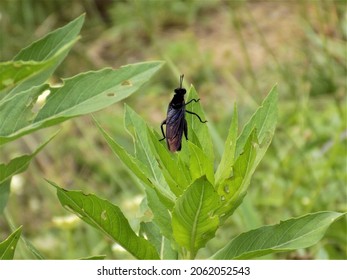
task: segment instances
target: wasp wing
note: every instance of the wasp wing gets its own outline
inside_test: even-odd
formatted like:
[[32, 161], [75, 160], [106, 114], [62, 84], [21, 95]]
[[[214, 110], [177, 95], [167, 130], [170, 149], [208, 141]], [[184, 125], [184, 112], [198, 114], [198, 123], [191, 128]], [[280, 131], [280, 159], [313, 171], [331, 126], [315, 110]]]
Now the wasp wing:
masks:
[[181, 145], [182, 137], [185, 125], [185, 111], [184, 107], [177, 109], [170, 107], [169, 106], [166, 122], [166, 135], [167, 143], [168, 147], [171, 152], [180, 151], [181, 149]]

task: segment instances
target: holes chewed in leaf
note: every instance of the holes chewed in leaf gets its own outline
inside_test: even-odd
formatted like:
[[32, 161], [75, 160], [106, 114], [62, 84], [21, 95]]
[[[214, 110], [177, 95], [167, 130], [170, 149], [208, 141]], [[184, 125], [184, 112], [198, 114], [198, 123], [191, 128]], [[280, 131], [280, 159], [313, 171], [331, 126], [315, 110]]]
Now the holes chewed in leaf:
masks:
[[132, 86], [132, 85], [131, 81], [127, 80], [125, 80], [120, 84], [123, 86]]
[[103, 210], [101, 214], [101, 218], [104, 220], [108, 219], [107, 218], [107, 214], [106, 210]]

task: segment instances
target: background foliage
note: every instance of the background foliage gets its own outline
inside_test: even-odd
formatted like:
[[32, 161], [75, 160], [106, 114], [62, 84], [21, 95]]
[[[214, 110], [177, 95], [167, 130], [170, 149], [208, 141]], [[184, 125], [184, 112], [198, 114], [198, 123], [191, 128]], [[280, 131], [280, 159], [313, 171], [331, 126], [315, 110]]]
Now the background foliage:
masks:
[[[87, 12], [82, 38], [73, 48], [68, 57], [56, 72], [55, 82], [83, 71], [110, 66], [114, 67], [145, 60], [167, 60], [167, 64], [145, 88], [125, 101], [155, 129], [165, 117], [167, 104], [172, 96], [172, 89], [177, 87], [179, 74], [184, 73], [189, 83], [194, 84], [201, 98], [216, 148], [215, 154], [220, 157], [233, 111], [233, 103], [237, 101], [241, 126], [259, 104], [275, 81], [279, 85], [279, 119], [273, 142], [256, 172], [244, 202], [222, 230], [216, 232], [217, 238], [208, 244], [198, 257], [205, 258], [239, 233], [267, 224], [272, 224], [290, 217], [321, 210], [346, 211], [346, 68], [346, 54], [347, 18], [345, 1], [300, 1], [287, 3], [242, 1], [108, 1], [8, 1], [0, 3], [1, 22], [0, 61], [11, 59], [23, 47], [50, 31]], [[53, 191], [42, 178], [48, 178], [64, 186], [93, 188], [84, 191], [97, 193], [120, 206], [135, 228], [138, 224], [137, 217], [142, 216], [140, 203], [142, 194], [135, 180], [112, 155], [89, 117], [83, 117], [62, 124], [60, 133], [39, 153], [26, 172], [14, 177], [11, 188], [11, 197], [7, 212], [12, 214], [0, 219], [0, 241], [11, 233], [7, 220], [16, 225], [23, 224], [24, 234], [48, 258], [75, 258], [108, 252], [108, 258], [129, 258], [129, 254], [120, 252], [119, 248], [61, 208]], [[346, 220], [341, 219], [329, 229], [325, 238], [312, 248], [292, 253], [269, 256], [275, 258], [346, 258]], [[125, 146], [132, 147], [131, 138], [123, 130], [123, 104], [117, 104], [97, 114], [96, 118]], [[33, 152], [53, 131], [47, 129], [20, 139], [0, 152], [2, 161], [24, 152]], [[34, 258], [20, 243], [16, 252], [17, 258]]]

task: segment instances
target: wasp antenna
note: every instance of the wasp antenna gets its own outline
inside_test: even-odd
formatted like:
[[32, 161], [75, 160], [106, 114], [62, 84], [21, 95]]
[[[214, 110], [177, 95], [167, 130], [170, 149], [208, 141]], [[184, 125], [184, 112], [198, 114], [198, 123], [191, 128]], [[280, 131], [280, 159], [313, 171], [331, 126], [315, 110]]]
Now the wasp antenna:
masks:
[[183, 81], [184, 75], [183, 73], [181, 76], [180, 74], [180, 88], [182, 88]]

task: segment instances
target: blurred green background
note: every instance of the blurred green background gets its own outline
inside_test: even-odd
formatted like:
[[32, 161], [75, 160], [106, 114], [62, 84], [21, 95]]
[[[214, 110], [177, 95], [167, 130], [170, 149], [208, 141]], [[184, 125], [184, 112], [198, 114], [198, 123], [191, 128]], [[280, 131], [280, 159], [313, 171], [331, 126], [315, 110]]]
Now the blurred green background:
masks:
[[[0, 61], [10, 60], [19, 50], [45, 34], [86, 12], [86, 21], [82, 30], [82, 37], [56, 72], [51, 82], [86, 71], [150, 60], [166, 60], [166, 65], [143, 89], [124, 101], [136, 110], [151, 126], [158, 128], [165, 117], [167, 106], [178, 83], [179, 74], [184, 73], [187, 86], [193, 84], [201, 97], [215, 145], [217, 163], [221, 155], [231, 119], [234, 102], [238, 103], [241, 127], [249, 118], [274, 84], [279, 86], [279, 120], [273, 142], [253, 177], [249, 192], [244, 202], [212, 241], [199, 253], [198, 258], [206, 258], [239, 233], [264, 225], [276, 223], [287, 218], [321, 210], [347, 211], [347, 187], [346, 64], [347, 14], [346, 1], [292, 1], [160, 0], [141, 1], [119, 0], [6, 0], [0, 2]], [[143, 195], [141, 187], [109, 149], [89, 117], [80, 117], [60, 125], [60, 133], [34, 160], [27, 171], [13, 178], [10, 198], [5, 217], [0, 217], [0, 241], [11, 233], [9, 222], [17, 226], [24, 225], [23, 234], [48, 259], [68, 259], [106, 253], [107, 258], [132, 258], [127, 253], [62, 208], [58, 202], [54, 191], [42, 178], [48, 178], [64, 187], [92, 192], [119, 205], [135, 230], [145, 214], [140, 206]], [[347, 259], [346, 219], [341, 219], [331, 227], [322, 241], [311, 248], [286, 254], [269, 255], [266, 259]], [[123, 145], [132, 149], [132, 140], [123, 127], [123, 102], [95, 114], [101, 125]], [[53, 127], [22, 138], [7, 146], [1, 159], [32, 151], [58, 128]], [[32, 259], [32, 253], [21, 243], [16, 253], [16, 259]]]

